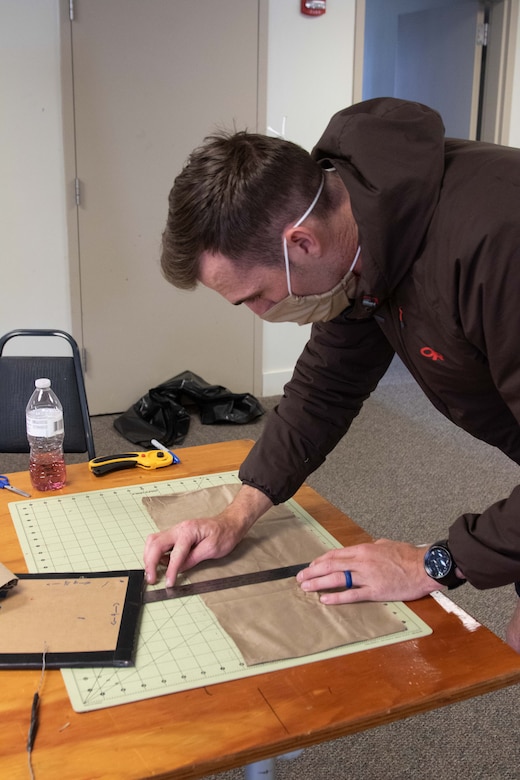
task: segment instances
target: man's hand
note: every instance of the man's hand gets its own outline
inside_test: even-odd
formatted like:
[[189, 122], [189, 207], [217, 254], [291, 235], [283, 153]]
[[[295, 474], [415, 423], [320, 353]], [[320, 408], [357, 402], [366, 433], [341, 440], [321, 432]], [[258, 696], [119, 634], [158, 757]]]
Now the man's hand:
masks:
[[[320, 597], [320, 601], [325, 604], [335, 604], [365, 601], [402, 601], [419, 599], [440, 587], [426, 573], [422, 564], [426, 547], [419, 547], [406, 543], [382, 539], [372, 543], [362, 544], [330, 551], [314, 560], [309, 567], [298, 573], [297, 580], [304, 591], [326, 591]], [[352, 578], [352, 588], [346, 589], [345, 571], [349, 571]]]
[[231, 552], [258, 518], [272, 506], [272, 502], [260, 491], [248, 486], [243, 485], [232, 503], [221, 513], [215, 517], [194, 519], [185, 521], [164, 531], [152, 534], [146, 540], [144, 555], [146, 579], [149, 584], [154, 584], [157, 579], [157, 567], [161, 562], [167, 565], [165, 584], [168, 588], [174, 585], [178, 573], [189, 569], [204, 560], [221, 558]]

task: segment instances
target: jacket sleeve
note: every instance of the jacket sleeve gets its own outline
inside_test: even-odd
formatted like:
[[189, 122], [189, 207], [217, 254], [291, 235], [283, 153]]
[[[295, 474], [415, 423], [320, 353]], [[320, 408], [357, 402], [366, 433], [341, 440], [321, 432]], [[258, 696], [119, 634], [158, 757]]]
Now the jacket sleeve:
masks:
[[474, 513], [467, 513], [459, 517], [450, 528], [449, 541], [450, 549], [460, 569], [471, 584], [478, 589], [485, 589], [503, 586], [520, 580], [520, 487], [517, 486], [508, 498], [495, 503], [480, 514]]
[[[481, 241], [481, 249], [466, 274], [461, 274], [459, 283], [461, 320], [466, 337], [485, 356], [493, 383], [510, 414], [508, 425], [491, 424], [499, 448], [516, 462], [520, 463], [519, 433], [520, 429], [520, 353], [519, 349], [520, 313], [518, 303], [520, 299], [520, 226], [518, 220], [520, 172], [520, 153], [516, 152], [516, 159], [511, 159], [507, 177], [502, 170], [495, 190], [491, 184], [485, 187], [488, 212], [493, 204], [494, 225], [488, 228], [486, 238]], [[450, 530], [449, 543], [455, 559], [467, 578], [476, 588], [483, 589], [501, 586], [520, 580], [520, 485], [508, 497], [493, 504], [481, 513], [467, 513], [457, 518]], [[475, 224], [469, 227], [477, 235], [479, 225]], [[517, 181], [512, 181], [515, 170]], [[512, 157], [512, 150], [506, 153]]]
[[331, 322], [313, 325], [310, 339], [296, 365], [292, 379], [286, 386], [280, 403], [271, 413], [262, 435], [241, 467], [239, 476], [243, 482], [262, 491], [277, 505], [293, 495], [310, 473], [323, 463], [327, 456], [346, 432], [366, 400], [388, 368], [394, 353], [374, 319], [351, 320], [341, 315]]

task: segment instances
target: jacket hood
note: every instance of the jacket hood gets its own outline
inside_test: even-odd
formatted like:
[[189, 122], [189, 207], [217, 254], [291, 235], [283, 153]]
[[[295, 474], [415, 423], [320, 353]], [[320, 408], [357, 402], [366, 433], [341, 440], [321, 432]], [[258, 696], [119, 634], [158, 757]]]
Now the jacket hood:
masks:
[[421, 104], [392, 98], [380, 98], [362, 102], [336, 113], [312, 153], [313, 158], [325, 167], [332, 165], [341, 177], [350, 195], [353, 214], [358, 226], [363, 262], [359, 292], [381, 301], [390, 294], [416, 259], [438, 201], [444, 170], [444, 129], [441, 117], [433, 110]]

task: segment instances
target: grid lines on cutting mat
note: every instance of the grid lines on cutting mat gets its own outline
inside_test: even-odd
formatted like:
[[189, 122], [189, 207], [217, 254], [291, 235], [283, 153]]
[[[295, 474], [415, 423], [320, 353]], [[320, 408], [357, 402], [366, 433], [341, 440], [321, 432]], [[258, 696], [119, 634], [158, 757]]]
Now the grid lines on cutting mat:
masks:
[[[62, 674], [73, 708], [79, 712], [88, 711], [286, 668], [316, 660], [355, 652], [360, 649], [424, 635], [430, 631], [403, 603], [391, 606], [407, 626], [406, 632], [335, 649], [311, 656], [247, 667], [236, 645], [221, 627], [213, 613], [197, 595], [143, 605], [134, 667], [63, 669]], [[10, 503], [9, 507], [29, 571], [87, 571], [141, 568], [145, 537], [157, 529], [142, 502], [143, 496], [158, 496], [239, 482], [238, 473], [234, 471], [196, 477]], [[306, 530], [334, 547], [339, 543], [301, 507], [291, 499], [287, 504]]]

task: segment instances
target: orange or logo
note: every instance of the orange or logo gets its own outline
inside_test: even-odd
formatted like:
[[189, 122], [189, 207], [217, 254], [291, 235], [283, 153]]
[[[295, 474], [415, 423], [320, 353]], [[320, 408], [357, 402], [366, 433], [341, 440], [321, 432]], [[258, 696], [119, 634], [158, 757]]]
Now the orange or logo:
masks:
[[444, 356], [431, 348], [425, 346], [420, 349], [420, 354], [425, 357], [434, 361], [444, 361]]

